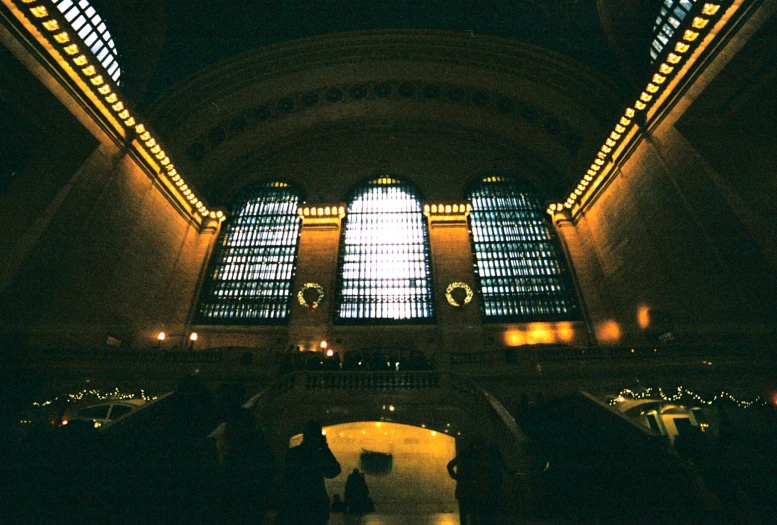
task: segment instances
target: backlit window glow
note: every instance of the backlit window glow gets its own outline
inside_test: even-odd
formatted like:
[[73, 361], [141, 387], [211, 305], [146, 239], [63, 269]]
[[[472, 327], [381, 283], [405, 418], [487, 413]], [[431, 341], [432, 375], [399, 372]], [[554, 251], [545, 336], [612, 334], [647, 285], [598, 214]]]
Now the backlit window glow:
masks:
[[431, 320], [433, 313], [428, 226], [422, 213], [422, 206], [414, 187], [390, 177], [378, 177], [358, 187], [349, 203], [341, 238], [336, 318], [341, 321], [374, 320], [398, 321]]
[[236, 202], [230, 214], [230, 219], [219, 239], [198, 310], [199, 322], [204, 323], [226, 324], [282, 322], [288, 318], [301, 220], [296, 212], [300, 198], [300, 193], [285, 182], [269, 182], [254, 186]]
[[485, 319], [496, 321], [521, 321], [566, 320], [579, 318], [578, 309], [566, 266], [555, 238], [555, 232], [546, 222], [539, 197], [516, 181], [502, 176], [489, 176], [481, 179], [468, 193], [472, 208], [469, 218], [470, 233], [482, 300], [482, 312]]
[[92, 51], [114, 81], [118, 84], [121, 73], [117, 58], [117, 52], [111, 35], [101, 18], [87, 0], [52, 0], [62, 14], [81, 39]]
[[676, 30], [692, 8], [696, 0], [664, 0], [658, 16], [655, 21], [653, 29], [653, 34], [654, 38], [650, 50], [651, 62], [655, 61]]

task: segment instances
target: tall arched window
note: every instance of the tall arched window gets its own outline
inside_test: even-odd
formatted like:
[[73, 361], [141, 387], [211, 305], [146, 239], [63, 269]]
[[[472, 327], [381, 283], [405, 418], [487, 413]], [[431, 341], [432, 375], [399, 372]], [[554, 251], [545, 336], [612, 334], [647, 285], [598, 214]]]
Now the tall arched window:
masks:
[[301, 192], [287, 183], [274, 181], [254, 185], [237, 198], [232, 206], [229, 220], [219, 238], [201, 297], [198, 312], [198, 322], [205, 324], [245, 324], [283, 322], [289, 317], [292, 282], [296, 261], [301, 220], [297, 212], [298, 203], [301, 199]]
[[655, 60], [663, 50], [673, 36], [675, 32], [692, 8], [696, 0], [663, 0], [663, 4], [655, 21], [653, 29], [653, 40], [650, 51], [651, 58], [651, 62]]
[[401, 322], [428, 321], [433, 319], [432, 286], [428, 227], [422, 212], [422, 206], [415, 187], [391, 177], [383, 176], [369, 180], [351, 191], [340, 244], [336, 320], [344, 322], [370, 321]]
[[80, 38], [92, 51], [114, 81], [119, 84], [121, 69], [117, 60], [117, 52], [113, 39], [104, 22], [100, 16], [87, 0], [52, 0], [62, 14]]
[[531, 189], [516, 180], [500, 176], [485, 176], [471, 186], [468, 195], [473, 207], [468, 219], [476, 269], [480, 286], [483, 319], [499, 322], [519, 321], [564, 320], [578, 319], [579, 312], [571, 280], [553, 229], [546, 221], [539, 198]]

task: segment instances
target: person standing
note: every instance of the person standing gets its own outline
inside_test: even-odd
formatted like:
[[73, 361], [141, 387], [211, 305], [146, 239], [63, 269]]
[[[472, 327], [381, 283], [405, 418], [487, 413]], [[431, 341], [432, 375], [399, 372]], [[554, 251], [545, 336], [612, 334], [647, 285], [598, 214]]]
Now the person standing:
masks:
[[301, 444], [288, 450], [286, 457], [284, 477], [284, 489], [285, 495], [284, 508], [278, 520], [279, 525], [325, 525], [329, 518], [329, 499], [324, 482], [325, 478], [330, 479], [340, 475], [341, 466], [329, 448], [320, 423], [310, 420], [303, 429], [303, 440]]

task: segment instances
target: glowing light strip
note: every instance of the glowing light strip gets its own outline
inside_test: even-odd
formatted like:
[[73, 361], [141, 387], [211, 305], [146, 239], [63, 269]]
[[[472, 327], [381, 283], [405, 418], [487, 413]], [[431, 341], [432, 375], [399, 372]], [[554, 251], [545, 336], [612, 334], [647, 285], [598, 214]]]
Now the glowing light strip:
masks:
[[338, 205], [330, 206], [323, 205], [321, 206], [300, 206], [298, 209], [298, 213], [300, 218], [304, 219], [320, 217], [336, 217], [343, 218], [346, 214], [346, 210], [344, 206], [336, 206]]
[[[661, 400], [671, 402], [675, 402], [679, 401], [686, 395], [692, 398], [693, 400], [706, 405], [712, 405], [713, 403], [727, 399], [731, 401], [741, 408], [748, 408], [752, 406], [764, 406], [768, 403], [758, 396], [749, 401], [745, 400], [739, 400], [728, 392], [722, 391], [711, 399], [705, 399], [688, 389], [682, 386], [678, 386], [674, 395], [666, 395], [661, 387], [655, 389]], [[654, 388], [648, 387], [643, 392], [638, 393], [626, 388], [620, 391], [619, 396], [608, 403], [612, 406], [624, 401], [626, 396], [632, 399], [650, 399], [653, 394]]]
[[[136, 150], [153, 165], [161, 166], [158, 173], [168, 191], [180, 202], [188, 201], [191, 211], [196, 210], [202, 218], [225, 220], [222, 211], [211, 211], [186, 182], [161, 146], [158, 139], [145, 127], [127, 107], [127, 103], [117, 89], [109, 72], [80, 37], [71, 36], [70, 31], [75, 31], [65, 17], [51, 0], [1, 0], [19, 18], [33, 37], [49, 50], [54, 60], [66, 73], [78, 80], [79, 87], [94, 100], [98, 102], [103, 113], [119, 120], [125, 127], [117, 130], [125, 136], [135, 132], [138, 140], [131, 143]], [[39, 35], [29, 27], [29, 23], [33, 24]]]
[[424, 204], [423, 211], [424, 215], [428, 217], [439, 216], [461, 215], [465, 217], [471, 212], [473, 206], [469, 203], [439, 203], [437, 204]]
[[[725, 9], [721, 10], [723, 2], [703, 3], [699, 2], [678, 27], [672, 40], [667, 43], [662, 53], [658, 55], [650, 79], [633, 104], [626, 108], [605, 140], [595, 158], [578, 184], [570, 194], [564, 203], [551, 203], [546, 210], [551, 215], [573, 207], [592, 188], [605, 178], [607, 160], [615, 161], [626, 138], [631, 138], [634, 125], [633, 121], [639, 113], [645, 114], [654, 107], [660, 96], [669, 84], [668, 79], [677, 75], [682, 63], [701, 43], [714, 25], [713, 19], [722, 15]], [[727, 6], [731, 6], [731, 0], [726, 1]]]

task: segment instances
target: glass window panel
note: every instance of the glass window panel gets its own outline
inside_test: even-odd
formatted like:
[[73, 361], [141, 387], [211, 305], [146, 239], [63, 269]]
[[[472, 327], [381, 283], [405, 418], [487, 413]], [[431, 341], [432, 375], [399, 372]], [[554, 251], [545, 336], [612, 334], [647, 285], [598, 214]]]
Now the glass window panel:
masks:
[[274, 181], [253, 186], [238, 198], [232, 206], [230, 218], [219, 237], [198, 308], [198, 322], [205, 324], [256, 324], [285, 322], [290, 312], [292, 293], [291, 283], [294, 275], [301, 221], [297, 213], [297, 207], [301, 199], [301, 193], [289, 183]]
[[696, 0], [664, 0], [663, 5], [653, 27], [653, 43], [651, 51], [651, 62], [655, 61], [659, 55], [654, 50], [663, 48], [663, 46], [656, 45], [660, 39], [666, 45], [668, 40], [665, 35], [671, 37], [692, 8]]
[[393, 177], [382, 176], [369, 180], [352, 191], [342, 229], [339, 257], [339, 274], [337, 295], [336, 320], [343, 322], [417, 322], [434, 320], [428, 226], [422, 212], [421, 202], [414, 187]]
[[[81, 0], [76, 4], [69, 0], [65, 0], [56, 5], [58, 9], [64, 14], [65, 18], [81, 39], [91, 49], [93, 53], [97, 53], [103, 46], [110, 51], [111, 60], [104, 61], [102, 57], [98, 60], [105, 66], [118, 59], [117, 52], [110, 33], [107, 29], [104, 22], [87, 0]], [[119, 85], [120, 70], [114, 67], [109, 73]], [[87, 21], [87, 17], [96, 26], [96, 30]]]
[[516, 321], [571, 320], [580, 318], [577, 302], [569, 273], [553, 228], [546, 222], [544, 208], [536, 193], [517, 180], [500, 176], [485, 176], [471, 187], [467, 197], [472, 205], [469, 221], [476, 273], [479, 279], [482, 311], [485, 320], [500, 322]]

